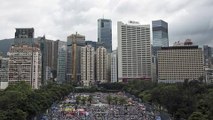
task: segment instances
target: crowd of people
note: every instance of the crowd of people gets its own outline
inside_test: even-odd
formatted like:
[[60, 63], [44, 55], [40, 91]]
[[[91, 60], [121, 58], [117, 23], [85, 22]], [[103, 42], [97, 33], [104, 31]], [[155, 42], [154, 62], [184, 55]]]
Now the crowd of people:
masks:
[[[155, 120], [156, 118], [159, 120], [159, 116], [156, 116], [155, 112], [147, 109], [146, 105], [137, 101], [136, 101], [130, 97], [129, 97], [124, 93], [120, 92], [116, 93], [103, 93], [98, 92], [94, 93], [72, 93], [69, 95], [62, 101], [58, 103], [52, 105], [52, 106], [48, 111], [42, 118], [44, 120]], [[119, 98], [121, 98], [126, 101], [121, 103], [118, 102], [120, 101], [114, 102], [113, 101], [116, 96], [117, 100]], [[110, 97], [112, 102], [109, 101], [109, 95]]]

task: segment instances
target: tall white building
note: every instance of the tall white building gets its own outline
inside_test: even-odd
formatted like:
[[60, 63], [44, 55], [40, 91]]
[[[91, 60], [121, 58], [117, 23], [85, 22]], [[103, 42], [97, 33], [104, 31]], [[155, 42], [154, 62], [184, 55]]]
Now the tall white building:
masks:
[[121, 81], [136, 80], [134, 79], [142, 80], [146, 79], [150, 80], [151, 78], [151, 54], [150, 35], [150, 25], [141, 25], [137, 22], [131, 21], [127, 24], [122, 23], [124, 22], [118, 22], [117, 26], [118, 34], [118, 80]]
[[118, 71], [117, 66], [117, 50], [114, 50], [111, 54], [111, 81], [112, 83], [117, 82], [118, 79], [116, 78], [118, 78], [117, 73], [117, 69]]
[[81, 82], [83, 86], [92, 86], [90, 85], [94, 84], [95, 81], [94, 76], [95, 75], [94, 70], [94, 56], [95, 54], [94, 47], [93, 47], [90, 45], [86, 45], [85, 47], [81, 47]]
[[12, 46], [9, 51], [8, 53], [9, 59], [9, 84], [14, 84], [20, 81], [24, 81], [28, 83], [32, 86], [33, 89], [38, 89], [41, 84], [41, 53], [39, 48], [26, 45], [19, 45], [17, 46]]
[[105, 83], [108, 82], [108, 56], [107, 49], [103, 47], [99, 47], [98, 49], [97, 47], [96, 54], [96, 78], [97, 82], [101, 83]]

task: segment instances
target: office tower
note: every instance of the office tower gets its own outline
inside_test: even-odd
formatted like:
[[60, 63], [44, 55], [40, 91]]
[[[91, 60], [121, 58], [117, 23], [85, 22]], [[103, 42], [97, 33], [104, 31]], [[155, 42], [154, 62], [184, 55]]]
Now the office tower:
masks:
[[20, 81], [24, 81], [28, 83], [32, 86], [33, 89], [37, 89], [40, 87], [41, 81], [41, 53], [39, 48], [35, 45], [35, 47], [30, 46], [26, 45], [21, 45], [17, 46], [13, 46], [11, 47], [9, 53], [8, 51], [9, 61], [9, 84], [14, 84]]
[[211, 68], [212, 67], [212, 63], [213, 59], [212, 57], [213, 53], [212, 55], [212, 49], [213, 51], [212, 47], [208, 46], [209, 45], [205, 45], [203, 46], [204, 58], [204, 66], [207, 68]]
[[34, 43], [37, 44], [39, 44], [40, 49], [42, 56], [42, 84], [47, 84], [48, 81], [53, 81], [55, 80], [57, 75], [56, 72], [57, 68], [58, 52], [58, 44], [59, 40], [56, 41], [47, 39], [46, 38], [44, 35], [43, 37], [39, 37], [34, 39]]
[[107, 71], [108, 66], [107, 61], [108, 63], [108, 58], [107, 58], [108, 56], [107, 49], [103, 47], [99, 47], [98, 49], [97, 47], [96, 54], [96, 82], [99, 83], [104, 83], [108, 82], [108, 69]]
[[150, 25], [141, 25], [137, 22], [131, 21], [127, 24], [122, 23], [124, 22], [118, 22], [117, 26], [118, 32], [118, 80], [120, 81], [137, 80], [135, 79], [142, 80], [146, 79], [150, 80], [151, 78], [151, 55], [150, 36]]
[[[53, 60], [54, 58], [53, 63], [53, 70], [56, 71], [57, 71], [58, 55], [59, 45], [60, 40], [56, 40], [55, 42], [54, 40], [54, 50], [53, 51], [54, 55]], [[56, 77], [56, 73], [55, 75], [54, 79]]]
[[41, 57], [41, 67], [42, 65], [41, 70], [41, 85], [47, 84], [46, 78], [46, 74], [47, 60], [47, 51], [46, 53], [47, 48], [46, 47], [45, 36], [41, 37], [40, 37], [35, 41], [38, 43], [35, 43], [40, 45]]
[[112, 23], [110, 19], [98, 19], [98, 42], [102, 42], [104, 43], [104, 47], [106, 48], [108, 53], [111, 53], [112, 51]]
[[153, 40], [152, 49], [151, 48], [152, 52], [152, 81], [155, 82], [157, 81], [157, 75], [158, 71], [157, 64], [157, 51], [161, 49], [161, 47], [167, 47], [169, 46], [168, 31], [168, 25], [165, 21], [161, 20], [155, 20], [157, 21], [152, 21], [152, 30], [153, 34], [152, 32], [153, 38], [152, 36]]
[[57, 82], [60, 83], [64, 83], [66, 79], [66, 65], [67, 61], [66, 63], [67, 57], [66, 59], [67, 51], [67, 43], [62, 41], [58, 41], [58, 53], [57, 68]]
[[81, 47], [85, 46], [85, 36], [81, 35], [77, 33], [75, 34], [73, 34], [67, 37], [67, 80], [71, 82], [71, 79], [73, 83], [74, 82], [79, 83], [81, 79], [81, 69], [80, 71], [81, 65], [80, 63], [81, 59]]
[[34, 28], [16, 28], [15, 37], [16, 38], [34, 38]]
[[158, 69], [158, 82], [173, 83], [178, 82], [182, 82], [186, 79], [191, 80], [198, 80], [199, 77], [203, 76], [204, 69], [203, 66], [203, 56], [202, 49], [197, 46], [189, 45], [186, 45], [182, 46], [178, 46], [166, 47], [162, 47], [161, 50], [159, 50], [157, 54], [158, 58], [158, 65], [157, 63]]
[[118, 79], [117, 73], [117, 69], [118, 71], [117, 66], [117, 50], [113, 50], [115, 51], [112, 51], [111, 56], [111, 83], [117, 82], [118, 81], [117, 77]]
[[152, 21], [152, 25], [153, 37], [153, 44], [154, 48], [156, 46], [164, 47], [168, 47], [169, 46], [168, 31], [168, 23], [162, 20], [155, 20], [157, 21]]
[[94, 64], [95, 60], [94, 62], [95, 54], [94, 47], [93, 47], [90, 45], [86, 45], [86, 46], [81, 48], [81, 84], [84, 86], [90, 86], [94, 84], [95, 83], [94, 78], [95, 80], [94, 75], [95, 75], [94, 70]]
[[4, 58], [1, 54], [0, 52], [0, 90], [3, 89], [5, 89], [8, 85], [8, 61], [9, 59], [8, 58]]
[[54, 49], [54, 41], [45, 39], [45, 45], [46, 49], [45, 54], [46, 52], [46, 57], [47, 61], [46, 59], [47, 65], [48, 67], [53, 68], [54, 64], [54, 51], [53, 53]]

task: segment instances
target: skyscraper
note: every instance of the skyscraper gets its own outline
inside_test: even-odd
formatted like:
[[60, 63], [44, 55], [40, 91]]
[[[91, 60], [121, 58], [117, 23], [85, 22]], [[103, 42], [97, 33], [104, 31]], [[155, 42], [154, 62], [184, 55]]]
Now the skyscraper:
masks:
[[103, 47], [99, 47], [98, 49], [97, 47], [96, 54], [96, 78], [97, 82], [101, 83], [105, 83], [108, 82], [108, 58], [107, 49]]
[[150, 25], [141, 25], [137, 22], [133, 21], [131, 21], [127, 24], [122, 23], [124, 22], [118, 22], [117, 26], [118, 34], [118, 77], [119, 81], [125, 81], [137, 79], [141, 80], [146, 79], [151, 79], [151, 54], [150, 35]]
[[152, 55], [152, 78], [153, 82], [156, 82], [157, 80], [157, 78], [158, 74], [157, 76], [158, 71], [157, 64], [157, 51], [161, 49], [161, 47], [167, 47], [169, 46], [168, 31], [168, 25], [165, 21], [161, 20], [155, 20], [157, 21], [152, 21], [152, 26], [153, 38], [152, 36], [153, 40], [153, 43], [151, 47]]
[[67, 54], [67, 47], [66, 42], [62, 41], [58, 41], [58, 51], [57, 55], [58, 53], [57, 57], [58, 55], [57, 64], [57, 82], [60, 83], [64, 83], [66, 79], [66, 65], [67, 61], [66, 63], [67, 57], [66, 58]]
[[153, 37], [153, 44], [154, 48], [156, 46], [164, 47], [168, 47], [169, 46], [168, 31], [168, 23], [162, 20], [155, 20], [157, 21], [152, 21], [152, 25]]
[[79, 83], [81, 79], [81, 63], [80, 65], [81, 57], [81, 47], [85, 46], [85, 36], [81, 35], [77, 33], [75, 34], [73, 34], [67, 37], [67, 80], [70, 81], [72, 81], [70, 80], [77, 82], [75, 83]]
[[108, 50], [106, 51], [110, 53], [112, 52], [112, 23], [110, 19], [98, 19], [98, 42], [102, 42], [104, 43], [104, 47]]
[[212, 47], [208, 46], [209, 45], [205, 45], [203, 46], [204, 58], [204, 63], [205, 67], [210, 68], [212, 67], [212, 63], [213, 59], [212, 54], [212, 49], [213, 51]]
[[95, 77], [94, 68], [94, 64], [95, 54], [94, 47], [93, 47], [90, 45], [86, 45], [86, 46], [81, 48], [81, 82], [83, 86], [90, 86], [95, 83], [94, 79], [95, 81], [94, 75]]

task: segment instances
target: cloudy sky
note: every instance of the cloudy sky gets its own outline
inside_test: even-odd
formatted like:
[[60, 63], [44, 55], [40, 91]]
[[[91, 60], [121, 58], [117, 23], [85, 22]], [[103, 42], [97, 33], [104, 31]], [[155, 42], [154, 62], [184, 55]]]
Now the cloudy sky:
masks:
[[0, 39], [10, 38], [14, 37], [15, 27], [35, 27], [35, 36], [41, 36], [45, 34], [47, 39], [59, 39], [65, 41], [67, 36], [77, 31], [79, 33], [85, 35], [87, 40], [97, 41], [97, 19], [102, 17], [111, 19], [113, 23], [113, 49], [115, 49], [117, 45], [117, 29], [116, 27], [117, 21], [121, 21], [126, 22], [130, 20], [138, 21], [142, 24], [151, 24], [151, 21], [161, 19], [167, 21], [169, 25], [169, 32], [170, 46], [176, 41], [183, 40], [187, 38], [191, 38], [196, 44], [208, 44], [213, 47], [213, 0], [6, 0], [2, 0], [0, 6]]

